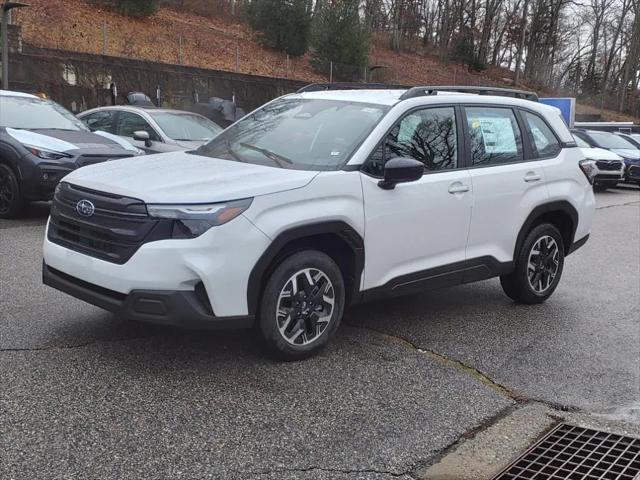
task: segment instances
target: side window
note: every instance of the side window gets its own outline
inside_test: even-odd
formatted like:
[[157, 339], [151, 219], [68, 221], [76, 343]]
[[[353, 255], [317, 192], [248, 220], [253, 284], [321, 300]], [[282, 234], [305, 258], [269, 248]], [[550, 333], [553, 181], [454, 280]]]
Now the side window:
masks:
[[535, 150], [538, 157], [550, 157], [555, 156], [560, 152], [561, 147], [557, 139], [551, 130], [544, 121], [537, 115], [524, 111], [522, 111], [523, 116], [530, 134], [531, 142]]
[[103, 111], [96, 112], [82, 118], [82, 120], [87, 126], [93, 130], [99, 130], [104, 131], [110, 133], [115, 133], [114, 128], [113, 122], [114, 118], [114, 112], [110, 110], [105, 110]]
[[382, 177], [384, 173], [384, 165], [388, 160], [398, 157], [412, 158], [423, 163], [427, 171], [439, 171], [457, 168], [457, 137], [455, 111], [453, 107], [436, 107], [413, 112], [406, 116], [395, 125], [385, 139], [371, 155], [364, 168], [365, 172], [378, 177]]
[[495, 165], [523, 161], [524, 159], [521, 133], [513, 111], [509, 108], [487, 107], [465, 107], [468, 127], [469, 131], [470, 151], [472, 165]]
[[133, 137], [135, 131], [145, 131], [149, 133], [151, 140], [155, 141], [159, 141], [160, 139], [154, 129], [149, 125], [147, 121], [139, 115], [130, 112], [120, 111], [116, 135], [127, 137]]

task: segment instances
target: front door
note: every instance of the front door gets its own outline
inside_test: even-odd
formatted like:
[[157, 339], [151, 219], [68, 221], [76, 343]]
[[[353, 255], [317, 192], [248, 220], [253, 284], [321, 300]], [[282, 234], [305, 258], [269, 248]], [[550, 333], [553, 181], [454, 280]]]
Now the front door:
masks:
[[[460, 125], [454, 106], [444, 106], [419, 109], [406, 114], [396, 125], [381, 144], [373, 153], [363, 168], [362, 176], [365, 216], [365, 271], [363, 289], [367, 290], [380, 287], [392, 293], [403, 293], [410, 290], [434, 286], [445, 286], [461, 282], [472, 204], [471, 176], [462, 163]], [[377, 184], [383, 175], [385, 162], [394, 157], [414, 158], [425, 164], [425, 175], [415, 182], [397, 184], [393, 190], [382, 189]]]

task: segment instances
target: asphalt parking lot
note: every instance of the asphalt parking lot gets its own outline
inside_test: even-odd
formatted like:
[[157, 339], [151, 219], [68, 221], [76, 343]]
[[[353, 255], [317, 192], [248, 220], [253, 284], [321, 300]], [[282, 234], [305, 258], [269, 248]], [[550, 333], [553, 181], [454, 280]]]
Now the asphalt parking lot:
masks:
[[[622, 188], [598, 194], [598, 208], [590, 241], [566, 261], [564, 275], [556, 294], [541, 306], [516, 306], [502, 292], [497, 280], [352, 308], [331, 347], [316, 358], [300, 363], [279, 363], [266, 359], [248, 332], [197, 332], [132, 324], [41, 285], [41, 245], [48, 206], [34, 205], [25, 220], [0, 222], [0, 479], [104, 478], [337, 479], [443, 478], [433, 468], [459, 449], [473, 448], [473, 441], [507, 418], [523, 418], [538, 407], [547, 420], [566, 414], [613, 429], [640, 435], [640, 189]], [[497, 445], [488, 457], [494, 470], [514, 453]], [[519, 445], [517, 435], [507, 443]]]

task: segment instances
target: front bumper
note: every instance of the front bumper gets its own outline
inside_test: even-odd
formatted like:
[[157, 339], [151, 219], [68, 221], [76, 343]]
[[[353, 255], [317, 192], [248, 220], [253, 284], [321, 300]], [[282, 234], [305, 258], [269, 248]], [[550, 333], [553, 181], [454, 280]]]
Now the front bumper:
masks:
[[249, 315], [230, 317], [216, 317], [212, 311], [206, 295], [202, 295], [197, 289], [190, 291], [148, 290], [134, 290], [125, 295], [81, 280], [49, 267], [43, 261], [43, 283], [53, 288], [130, 320], [156, 324], [178, 326], [186, 328], [203, 328], [221, 330], [249, 328], [253, 325], [254, 317]]
[[629, 182], [640, 182], [640, 164], [632, 164], [627, 167], [626, 177], [625, 175], [625, 180]]
[[153, 241], [142, 245], [124, 265], [108, 262], [52, 242], [48, 237], [48, 226], [43, 245], [44, 261], [48, 267], [93, 286], [117, 293], [119, 297], [127, 296], [137, 291], [153, 292], [180, 291], [193, 292], [199, 283], [203, 285], [215, 318], [244, 316], [249, 314], [247, 298], [248, 279], [252, 269], [260, 256], [270, 244], [270, 239], [241, 215], [228, 223], [214, 228], [194, 239]]
[[57, 185], [65, 176], [75, 170], [77, 166], [74, 162], [69, 161], [54, 163], [40, 160], [31, 154], [28, 155], [33, 159], [29, 162], [23, 162], [26, 167], [21, 168], [23, 192], [24, 197], [28, 200], [51, 200]]

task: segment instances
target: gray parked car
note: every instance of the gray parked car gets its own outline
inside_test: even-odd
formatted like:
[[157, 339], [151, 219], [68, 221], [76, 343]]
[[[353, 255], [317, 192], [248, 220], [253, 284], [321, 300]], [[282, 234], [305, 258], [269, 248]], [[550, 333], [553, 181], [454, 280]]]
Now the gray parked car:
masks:
[[114, 106], [112, 107], [100, 107], [82, 112], [78, 116], [90, 129], [108, 132], [127, 139], [137, 147], [148, 153], [160, 153], [195, 149], [219, 134], [223, 129], [210, 120], [198, 114], [184, 111], [155, 108], [146, 108], [130, 106]]

